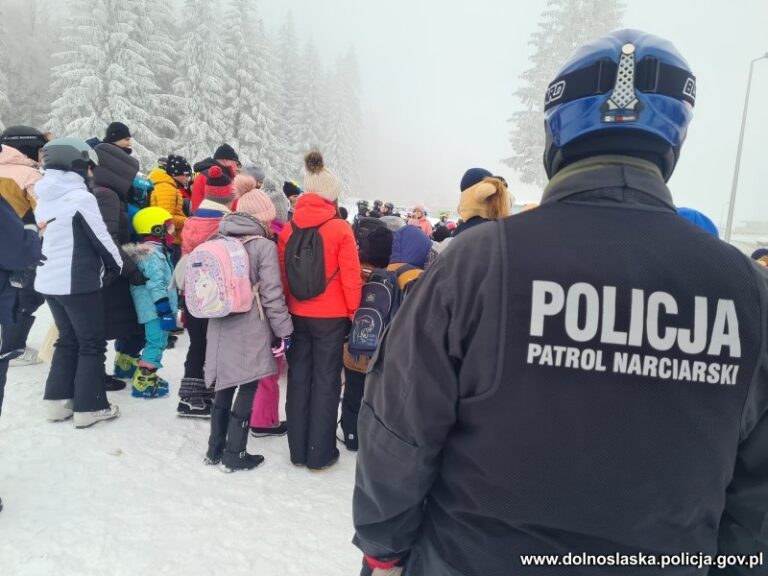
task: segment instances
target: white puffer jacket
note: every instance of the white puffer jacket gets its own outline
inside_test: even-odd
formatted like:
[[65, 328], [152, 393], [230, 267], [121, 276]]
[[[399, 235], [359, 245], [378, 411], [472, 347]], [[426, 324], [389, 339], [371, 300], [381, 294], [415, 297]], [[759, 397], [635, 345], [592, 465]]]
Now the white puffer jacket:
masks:
[[43, 254], [46, 261], [38, 268], [35, 284], [35, 290], [44, 295], [62, 295], [90, 293], [101, 289], [103, 277], [106, 269], [118, 274], [122, 266], [122, 259], [106, 227], [93, 194], [88, 190], [82, 177], [76, 173], [56, 170], [47, 170], [35, 188], [38, 198], [35, 216], [38, 223], [47, 222], [43, 237]]

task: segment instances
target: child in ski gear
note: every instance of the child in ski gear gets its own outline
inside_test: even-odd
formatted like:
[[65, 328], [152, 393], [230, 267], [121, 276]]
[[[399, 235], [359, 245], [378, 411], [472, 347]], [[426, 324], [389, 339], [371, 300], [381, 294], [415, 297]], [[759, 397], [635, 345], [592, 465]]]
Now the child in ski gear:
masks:
[[[324, 165], [321, 153], [314, 151], [305, 156], [306, 175], [303, 194], [297, 202], [293, 220], [286, 225], [278, 239], [283, 284], [294, 323], [294, 332], [288, 356], [289, 369], [286, 411], [289, 424], [288, 437], [292, 463], [318, 469], [324, 468], [336, 462], [339, 455], [335, 434], [341, 383], [343, 342], [348, 330], [350, 320], [360, 303], [361, 291], [361, 269], [351, 225], [337, 217], [337, 202], [342, 184]], [[286, 254], [294, 234], [301, 239], [311, 228], [319, 232], [323, 249], [325, 290], [319, 295], [307, 300], [298, 300], [288, 282], [290, 262], [286, 262]]]
[[59, 333], [46, 385], [45, 396], [49, 420], [60, 421], [74, 416], [75, 426], [80, 428], [120, 416], [118, 407], [109, 403], [105, 392], [104, 371], [106, 345], [102, 288], [121, 273], [122, 258], [104, 223], [96, 199], [86, 186], [86, 179], [92, 175], [91, 168], [98, 164], [98, 156], [85, 142], [68, 137], [50, 141], [44, 148], [44, 176], [36, 185], [38, 200], [35, 216], [37, 221], [46, 223], [43, 239], [44, 263], [38, 268], [35, 289], [46, 297]]
[[293, 329], [291, 318], [285, 303], [276, 246], [270, 239], [269, 223], [274, 217], [274, 207], [262, 191], [254, 189], [240, 198], [240, 211], [223, 216], [218, 230], [223, 236], [235, 238], [242, 242], [249, 258], [249, 271], [254, 293], [254, 304], [250, 311], [221, 318], [211, 318], [208, 323], [205, 375], [206, 385], [216, 389], [206, 463], [215, 464], [221, 461], [228, 470], [253, 469], [264, 460], [262, 456], [247, 454], [246, 449], [249, 427], [257, 385], [261, 386], [265, 378], [276, 377], [278, 369], [272, 349], [275, 338], [288, 342]]
[[150, 205], [165, 208], [172, 216], [175, 229], [171, 251], [172, 260], [175, 266], [181, 255], [182, 233], [186, 219], [184, 208], [185, 199], [182, 192], [189, 183], [192, 172], [191, 166], [183, 156], [171, 154], [167, 157], [165, 167], [158, 166], [149, 173], [149, 179], [154, 183], [154, 189], [150, 198]]
[[154, 398], [168, 396], [168, 383], [159, 378], [157, 372], [162, 366], [162, 355], [167, 346], [168, 334], [176, 327], [175, 316], [178, 306], [178, 299], [175, 289], [170, 288], [173, 270], [167, 250], [173, 240], [173, 217], [167, 210], [157, 207], [150, 207], [142, 210], [134, 217], [133, 224], [136, 231], [142, 238], [143, 243], [126, 247], [126, 251], [134, 260], [138, 268], [147, 280], [144, 285], [131, 285], [130, 289], [139, 322], [144, 326], [145, 336], [145, 344], [132, 385], [132, 393], [133, 397]]
[[[229, 207], [234, 199], [234, 192], [229, 170], [223, 170], [219, 165], [210, 165], [203, 187], [204, 197], [199, 207], [186, 222], [182, 234], [182, 254], [186, 255], [217, 233], [220, 222], [223, 216], [230, 213]], [[192, 417], [210, 417], [214, 394], [206, 388], [204, 378], [204, 366], [206, 354], [206, 337], [208, 320], [195, 317], [185, 311], [185, 324], [190, 342], [184, 367], [184, 374], [179, 391], [180, 400], [177, 409], [177, 415]]]

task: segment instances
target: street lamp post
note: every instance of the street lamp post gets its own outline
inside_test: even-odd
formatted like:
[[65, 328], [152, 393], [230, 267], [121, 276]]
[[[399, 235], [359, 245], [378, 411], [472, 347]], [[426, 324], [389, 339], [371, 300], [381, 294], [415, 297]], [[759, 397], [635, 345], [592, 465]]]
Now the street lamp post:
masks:
[[730, 242], [732, 231], [733, 219], [737, 189], [738, 185], [741, 160], [742, 150], [746, 124], [752, 77], [755, 62], [764, 59], [768, 59], [768, 52], [766, 54], [751, 61], [742, 119], [741, 128], [738, 146], [730, 199], [724, 237], [726, 242]]

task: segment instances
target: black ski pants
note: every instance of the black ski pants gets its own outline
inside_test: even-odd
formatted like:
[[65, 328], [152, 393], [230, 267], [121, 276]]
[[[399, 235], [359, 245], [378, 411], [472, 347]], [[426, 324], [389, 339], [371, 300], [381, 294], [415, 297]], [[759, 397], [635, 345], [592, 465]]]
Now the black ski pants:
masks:
[[94, 293], [46, 297], [59, 333], [46, 386], [44, 398], [48, 400], [60, 400], [73, 399], [75, 412], [84, 412], [104, 409], [109, 407], [104, 385], [104, 370], [106, 347], [103, 304], [101, 290]]
[[193, 316], [187, 311], [183, 302], [185, 313], [185, 325], [190, 341], [184, 367], [184, 378], [204, 379], [204, 370], [206, 351], [208, 319], [200, 319]]
[[293, 316], [294, 331], [292, 337], [292, 343], [287, 355], [289, 364], [286, 403], [286, 413], [289, 424], [288, 437], [291, 460], [294, 464], [305, 464], [311, 468], [322, 468], [334, 460], [336, 448], [336, 429], [341, 387], [341, 379], [343, 355], [343, 342], [349, 328], [348, 318], [312, 318]]
[[344, 434], [345, 445], [349, 450], [358, 450], [357, 421], [364, 393], [365, 377], [365, 373], [355, 371], [345, 367], [344, 371], [345, 375], [345, 382], [341, 408], [341, 427]]

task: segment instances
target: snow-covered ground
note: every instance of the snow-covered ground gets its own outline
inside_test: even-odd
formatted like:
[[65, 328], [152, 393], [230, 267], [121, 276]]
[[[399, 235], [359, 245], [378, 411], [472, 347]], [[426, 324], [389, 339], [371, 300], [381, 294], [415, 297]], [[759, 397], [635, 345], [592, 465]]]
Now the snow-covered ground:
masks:
[[[176, 393], [187, 345], [186, 335], [181, 337], [177, 348], [167, 352], [161, 373], [172, 385], [171, 397], [155, 400], [133, 399], [128, 389], [110, 394], [110, 400], [120, 406], [122, 417], [84, 430], [75, 430], [71, 421], [51, 424], [45, 420], [42, 398], [48, 364], [10, 370], [0, 427], [0, 493], [5, 507], [0, 516], [0, 576], [190, 576], [225, 575], [271, 576], [286, 575], [339, 576], [359, 573], [361, 556], [352, 543], [351, 502], [355, 457], [341, 446], [340, 463], [325, 472], [315, 473], [290, 465], [287, 438], [249, 439], [249, 452], [265, 454], [266, 462], [255, 471], [227, 474], [202, 464], [208, 433], [208, 422], [175, 417]], [[29, 342], [39, 347], [51, 321], [44, 306]]]

